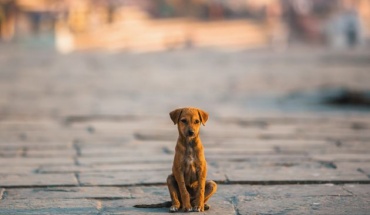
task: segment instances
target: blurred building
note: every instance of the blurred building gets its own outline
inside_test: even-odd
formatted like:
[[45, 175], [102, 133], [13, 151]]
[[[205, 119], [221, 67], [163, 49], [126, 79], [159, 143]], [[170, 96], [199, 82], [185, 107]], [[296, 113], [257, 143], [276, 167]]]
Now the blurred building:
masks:
[[365, 30], [370, 28], [370, 0], [0, 0], [0, 40], [4, 41], [42, 34], [50, 34], [53, 38], [58, 49], [66, 52], [74, 50], [79, 50], [95, 48], [124, 49], [132, 50], [139, 49], [168, 49], [181, 47], [202, 46], [233, 46], [240, 47], [268, 45], [285, 47], [289, 40], [295, 40], [313, 43], [325, 43], [337, 46], [354, 45], [369, 38], [369, 33]]

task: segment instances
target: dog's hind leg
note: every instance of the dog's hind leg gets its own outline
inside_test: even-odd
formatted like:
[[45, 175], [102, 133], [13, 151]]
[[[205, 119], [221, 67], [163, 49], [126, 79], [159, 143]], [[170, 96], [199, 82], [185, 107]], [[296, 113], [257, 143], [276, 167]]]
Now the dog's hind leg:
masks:
[[181, 203], [179, 199], [180, 194], [178, 186], [174, 176], [172, 174], [168, 176], [167, 180], [167, 184], [171, 198], [172, 202], [172, 205], [169, 210], [171, 212], [176, 212], [180, 209], [181, 205]]
[[206, 181], [205, 190], [204, 201], [205, 203], [204, 208], [205, 210], [209, 210], [210, 206], [207, 204], [206, 203], [209, 199], [217, 190], [217, 185], [214, 181], [208, 180], [210, 181]]

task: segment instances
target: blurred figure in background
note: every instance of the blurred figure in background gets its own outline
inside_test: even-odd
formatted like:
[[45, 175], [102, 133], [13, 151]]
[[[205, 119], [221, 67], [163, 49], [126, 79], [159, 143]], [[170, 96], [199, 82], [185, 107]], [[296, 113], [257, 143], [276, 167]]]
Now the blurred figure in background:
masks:
[[350, 47], [356, 46], [356, 45], [360, 43], [362, 31], [362, 29], [358, 12], [356, 7], [355, 6], [356, 3], [353, 1], [348, 1], [348, 0], [343, 2], [343, 10], [342, 15], [344, 24], [344, 28], [346, 44]]
[[0, 0], [0, 41], [3, 40], [8, 41], [12, 39], [14, 35], [15, 31], [15, 20], [16, 10], [15, 3], [14, 1], [6, 0]]
[[[286, 10], [287, 20], [292, 31], [294, 38], [301, 41], [311, 43], [318, 43], [320, 40], [320, 21], [315, 13], [314, 8], [314, 2], [311, 0], [288, 0], [285, 1], [287, 9]], [[322, 3], [317, 3], [318, 7], [322, 7]]]
[[345, 0], [338, 3], [337, 8], [333, 13], [331, 19], [329, 19], [327, 27], [327, 34], [328, 42], [331, 46], [335, 48], [354, 47], [360, 44], [364, 41], [363, 34], [363, 29], [361, 21], [359, 15], [358, 8], [359, 8], [355, 1], [349, 0]]
[[266, 21], [270, 34], [269, 32], [270, 41], [270, 45], [274, 50], [281, 51], [286, 49], [287, 47], [289, 34], [289, 30], [283, 18], [283, 12], [284, 12], [280, 3], [278, 0], [275, 0], [269, 4], [267, 4], [266, 9]]

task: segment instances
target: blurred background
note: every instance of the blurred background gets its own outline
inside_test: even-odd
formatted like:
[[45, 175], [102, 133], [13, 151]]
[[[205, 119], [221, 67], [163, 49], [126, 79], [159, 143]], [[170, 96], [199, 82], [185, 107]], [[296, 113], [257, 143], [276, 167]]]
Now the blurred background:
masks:
[[370, 0], [0, 0], [0, 102], [1, 106], [0, 113], [4, 116], [15, 115], [37, 115], [58, 116], [86, 114], [142, 114], [151, 111], [155, 114], [166, 113], [175, 107], [193, 105], [202, 107], [220, 115], [233, 115], [264, 111], [284, 113], [307, 111], [332, 112], [365, 112], [369, 111], [370, 65], [369, 39], [370, 19]]
[[369, 214], [370, 146], [370, 0], [0, 0], [0, 214], [148, 214], [134, 209], [130, 205], [161, 202], [168, 199], [168, 192], [162, 186], [171, 168], [177, 131], [168, 114], [177, 107], [194, 106], [209, 112], [209, 119], [200, 134], [205, 147], [208, 165], [208, 178], [224, 184], [217, 195], [211, 198], [213, 210], [221, 214]]
[[354, 46], [363, 43], [370, 37], [367, 30], [370, 26], [370, 1], [364, 0], [215, 0], [76, 0], [0, 0], [0, 29], [2, 42], [12, 40], [21, 41], [31, 37], [38, 37], [55, 45], [58, 51], [64, 52], [95, 49], [144, 51], [163, 50], [191, 47], [204, 47], [208, 46], [225, 47], [259, 47], [269, 44], [283, 49], [289, 42], [298, 41], [321, 44], [334, 47]]

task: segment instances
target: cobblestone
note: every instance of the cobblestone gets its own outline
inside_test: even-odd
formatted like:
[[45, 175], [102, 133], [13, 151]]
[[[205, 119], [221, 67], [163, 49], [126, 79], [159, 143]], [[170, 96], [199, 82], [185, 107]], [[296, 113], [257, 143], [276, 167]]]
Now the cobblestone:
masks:
[[[299, 111], [294, 107], [278, 106], [296, 92], [315, 90], [324, 86], [335, 87], [349, 87], [368, 90], [370, 78], [367, 64], [350, 63], [357, 58], [369, 58], [369, 51], [354, 50], [352, 54], [313, 49], [308, 52], [299, 52], [295, 49], [276, 55], [266, 50], [224, 53], [201, 49], [151, 54], [128, 54], [76, 53], [69, 55], [60, 55], [48, 50], [32, 50], [13, 46], [0, 48], [0, 214], [168, 214], [167, 209], [137, 209], [132, 206], [136, 204], [156, 203], [170, 200], [165, 184], [167, 175], [171, 173], [177, 130], [167, 115], [173, 108], [190, 105], [201, 107], [210, 113], [209, 122], [200, 130], [208, 164], [208, 178], [219, 183], [219, 191], [210, 199], [211, 209], [203, 214], [368, 214], [370, 202], [370, 146], [370, 117], [367, 110], [355, 111], [324, 107], [316, 104], [310, 108]], [[350, 59], [344, 63], [331, 60], [329, 65], [324, 59], [335, 59], [339, 56], [344, 56]], [[280, 102], [272, 104], [266, 98], [274, 98]], [[260, 102], [268, 106], [252, 106]]]

